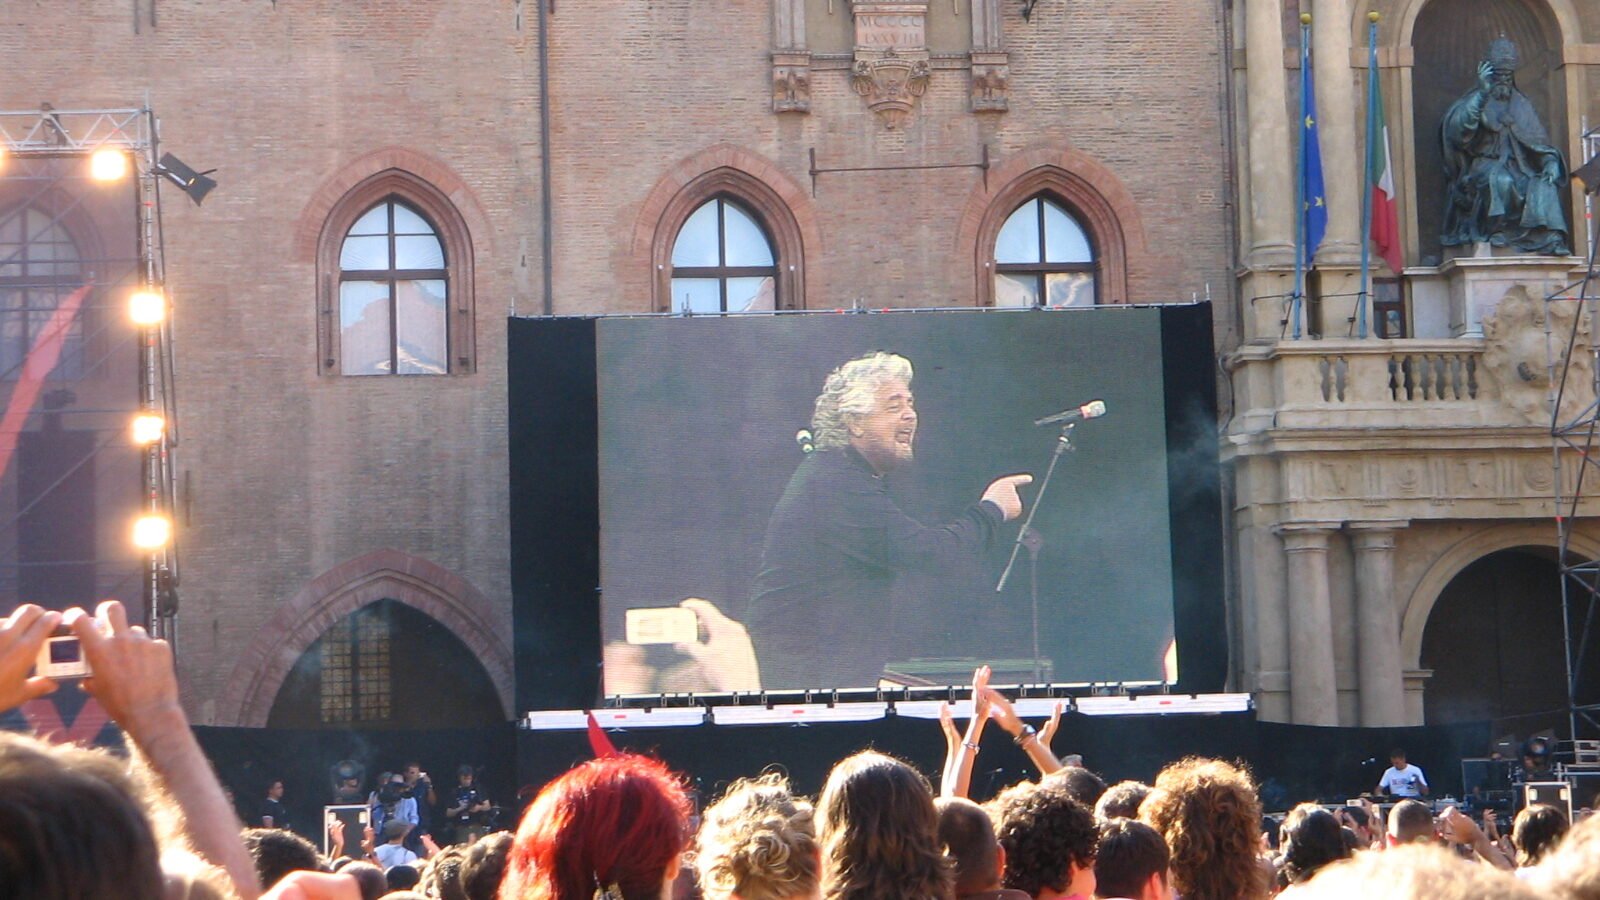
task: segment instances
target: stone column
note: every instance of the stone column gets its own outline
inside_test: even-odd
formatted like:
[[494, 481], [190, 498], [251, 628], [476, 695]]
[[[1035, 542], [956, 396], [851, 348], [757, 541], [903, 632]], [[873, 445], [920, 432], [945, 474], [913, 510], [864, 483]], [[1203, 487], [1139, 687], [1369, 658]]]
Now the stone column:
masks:
[[1395, 530], [1406, 522], [1351, 522], [1350, 527], [1355, 559], [1360, 725], [1364, 727], [1390, 727], [1408, 724], [1400, 650], [1400, 619], [1394, 591]]
[[1351, 46], [1352, 0], [1312, 0], [1312, 53], [1318, 121], [1328, 216], [1327, 233], [1316, 257], [1318, 263], [1326, 262], [1335, 265], [1359, 265], [1362, 170], [1358, 162], [1358, 143], [1355, 124], [1358, 115]]
[[1283, 540], [1287, 554], [1290, 668], [1290, 703], [1292, 719], [1296, 724], [1338, 726], [1336, 676], [1333, 649], [1327, 557], [1331, 533], [1336, 523], [1312, 522], [1280, 525], [1278, 530]]
[[1246, 0], [1246, 45], [1248, 140], [1252, 243], [1245, 263], [1251, 267], [1294, 265], [1292, 161], [1284, 62], [1282, 0]]

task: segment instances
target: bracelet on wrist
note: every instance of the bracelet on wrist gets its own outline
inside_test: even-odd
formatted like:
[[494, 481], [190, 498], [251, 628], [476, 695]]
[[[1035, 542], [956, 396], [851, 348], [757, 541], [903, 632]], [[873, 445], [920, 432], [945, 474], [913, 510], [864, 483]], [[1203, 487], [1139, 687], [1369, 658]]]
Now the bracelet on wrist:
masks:
[[963, 741], [962, 746], [976, 753], [980, 750], [979, 744], [968, 741]]
[[1036, 729], [1030, 725], [1024, 724], [1021, 731], [1014, 737], [1013, 741], [1018, 747], [1022, 746], [1030, 740], [1036, 737]]

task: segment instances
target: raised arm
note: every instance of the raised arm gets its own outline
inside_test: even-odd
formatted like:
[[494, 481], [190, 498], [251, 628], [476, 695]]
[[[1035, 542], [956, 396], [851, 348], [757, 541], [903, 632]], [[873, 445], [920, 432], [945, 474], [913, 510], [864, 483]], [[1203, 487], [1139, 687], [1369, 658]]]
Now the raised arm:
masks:
[[1049, 774], [1061, 769], [1062, 765], [1049, 748], [1044, 746], [1038, 739], [1036, 731], [1021, 720], [1010, 701], [992, 687], [984, 691], [991, 704], [991, 713], [1002, 729], [1012, 736], [1014, 743], [1022, 748], [1042, 774]]
[[179, 700], [172, 651], [166, 641], [151, 639], [142, 627], [129, 625], [122, 603], [113, 600], [102, 603], [93, 618], [81, 609], [70, 610], [66, 620], [79, 639], [93, 675], [83, 684], [127, 734], [133, 746], [182, 813], [184, 831], [195, 852], [226, 871], [240, 897], [253, 900], [260, 894], [254, 864], [239, 836], [240, 822], [226, 799], [211, 766], [196, 741]]
[[941, 723], [944, 727], [947, 739], [946, 763], [941, 781], [941, 796], [966, 798], [969, 792], [971, 776], [989, 714], [990, 703], [986, 695], [988, 683], [991, 673], [990, 667], [982, 666], [975, 671], [973, 682], [974, 711], [964, 735], [956, 731], [949, 705], [941, 706]]

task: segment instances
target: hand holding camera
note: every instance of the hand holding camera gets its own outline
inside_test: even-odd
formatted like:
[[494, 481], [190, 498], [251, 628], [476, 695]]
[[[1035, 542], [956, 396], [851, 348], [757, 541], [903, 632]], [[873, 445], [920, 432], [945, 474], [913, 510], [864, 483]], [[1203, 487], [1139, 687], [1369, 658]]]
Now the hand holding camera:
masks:
[[37, 664], [42, 651], [49, 652], [48, 639], [60, 623], [62, 615], [53, 611], [46, 611], [34, 604], [21, 604], [10, 616], [0, 620], [0, 711], [8, 710], [31, 700], [48, 695], [56, 689], [54, 681], [43, 673], [28, 676]]

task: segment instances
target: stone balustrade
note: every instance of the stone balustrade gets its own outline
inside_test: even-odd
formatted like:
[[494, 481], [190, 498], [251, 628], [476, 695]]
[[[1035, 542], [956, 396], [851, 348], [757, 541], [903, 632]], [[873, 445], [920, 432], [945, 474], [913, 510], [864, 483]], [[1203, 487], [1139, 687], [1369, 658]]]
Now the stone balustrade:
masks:
[[[1483, 339], [1444, 339], [1357, 340], [1353, 339], [1287, 341], [1243, 346], [1226, 360], [1235, 391], [1234, 416], [1228, 430], [1233, 437], [1284, 429], [1464, 428], [1548, 428], [1548, 421], [1538, 414], [1538, 396], [1524, 397], [1521, 405], [1503, 402], [1507, 373], [1492, 371], [1485, 361], [1486, 347]], [[1543, 359], [1520, 361], [1522, 375], [1532, 372], [1532, 380], [1518, 375], [1512, 389], [1520, 393], [1545, 394], [1546, 363]]]

